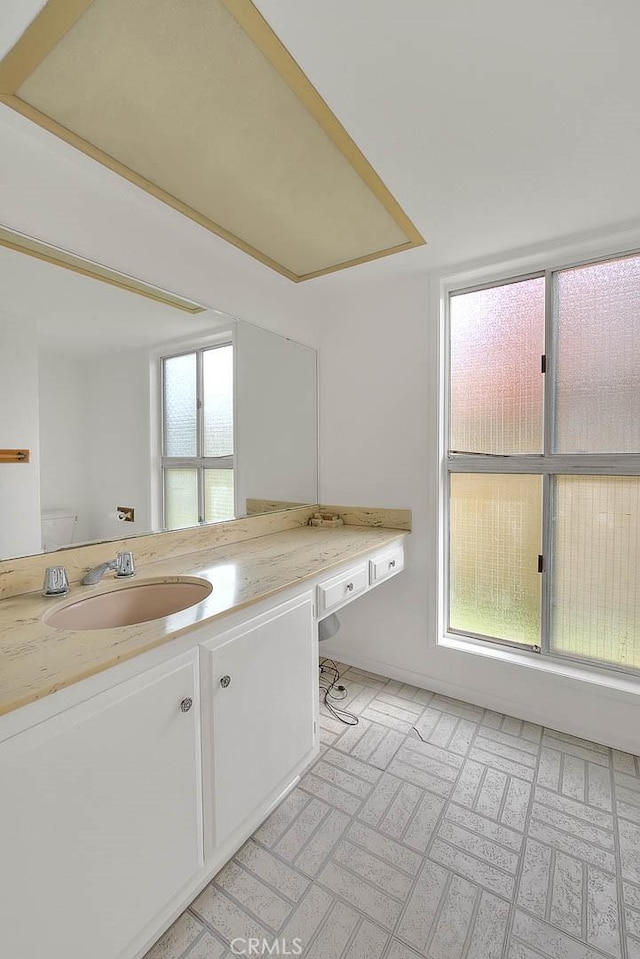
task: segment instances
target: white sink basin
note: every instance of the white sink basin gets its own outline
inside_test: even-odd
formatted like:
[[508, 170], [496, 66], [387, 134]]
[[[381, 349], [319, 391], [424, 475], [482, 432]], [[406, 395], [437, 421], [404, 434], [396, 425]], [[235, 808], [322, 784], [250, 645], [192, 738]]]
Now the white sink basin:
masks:
[[186, 578], [182, 580], [141, 582], [98, 594], [79, 598], [46, 614], [43, 622], [52, 627], [75, 630], [94, 630], [133, 625], [159, 619], [196, 605], [207, 597], [212, 590], [212, 585], [204, 580]]

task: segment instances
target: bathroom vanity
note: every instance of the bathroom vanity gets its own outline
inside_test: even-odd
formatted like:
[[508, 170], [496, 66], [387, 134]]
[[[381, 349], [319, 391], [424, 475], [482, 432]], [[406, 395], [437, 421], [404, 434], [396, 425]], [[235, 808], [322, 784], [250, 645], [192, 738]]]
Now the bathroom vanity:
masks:
[[[4, 411], [2, 445], [32, 450], [30, 460], [4, 465], [0, 545], [0, 952], [13, 959], [139, 959], [285, 795], [318, 751], [318, 622], [402, 570], [409, 511], [333, 507], [345, 525], [331, 530], [306, 526], [318, 508], [317, 353], [307, 345], [63, 251], [0, 226], [0, 274], [6, 318], [0, 318], [0, 405]], [[131, 581], [97, 580], [116, 554], [133, 552], [138, 573]], [[42, 597], [43, 577], [50, 591], [72, 584], [65, 599]], [[194, 600], [172, 605], [177, 593]]]
[[[115, 628], [84, 630], [56, 629], [42, 621], [47, 612], [87, 594], [77, 585], [66, 599], [50, 601], [32, 592], [0, 602], [0, 771], [2, 814], [0, 821], [0, 922], [4, 954], [15, 959], [86, 959], [138, 959], [251, 834], [292, 786], [318, 750], [318, 621], [399, 573], [404, 565], [403, 531], [347, 526], [331, 530], [299, 528], [150, 563], [141, 568], [134, 583], [192, 578], [211, 584], [209, 595], [196, 605], [163, 619]], [[112, 580], [96, 588], [106, 592], [122, 587]]]

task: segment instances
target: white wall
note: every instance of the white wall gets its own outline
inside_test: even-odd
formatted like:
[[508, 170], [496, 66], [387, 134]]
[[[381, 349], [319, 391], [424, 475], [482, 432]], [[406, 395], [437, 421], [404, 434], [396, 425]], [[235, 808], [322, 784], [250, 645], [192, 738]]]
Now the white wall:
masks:
[[31, 450], [30, 462], [26, 464], [0, 464], [0, 559], [39, 552], [41, 548], [40, 519], [38, 393], [38, 369], [37, 354], [33, 346], [35, 339], [35, 325], [22, 319], [3, 316], [0, 322], [0, 448], [17, 449], [24, 447]]
[[[437, 434], [437, 348], [439, 283], [425, 275], [363, 284], [347, 278], [340, 290], [319, 290], [318, 312], [322, 319], [320, 352], [321, 502], [406, 507], [413, 510], [413, 533], [407, 540], [408, 570], [339, 613], [343, 627], [336, 638], [323, 644], [323, 654], [458, 698], [637, 753], [640, 692], [637, 681], [605, 670], [568, 668], [545, 672], [539, 657], [487, 650], [484, 655], [438, 645], [437, 600], [438, 523], [437, 500], [439, 469]], [[640, 236], [586, 245], [567, 251], [564, 261], [640, 245]], [[527, 258], [529, 266], [540, 266], [535, 257]]]
[[238, 324], [236, 335], [236, 417], [238, 514], [246, 513], [246, 498], [269, 499], [305, 503], [317, 503], [318, 451], [317, 416], [316, 353], [307, 347], [247, 324]]
[[[92, 538], [114, 538], [145, 533], [153, 528], [151, 513], [151, 445], [149, 355], [145, 350], [110, 354], [102, 358], [89, 358], [87, 365], [86, 405], [88, 417], [85, 444], [89, 482], [89, 523]], [[133, 507], [135, 511], [135, 523], [124, 523], [110, 516], [118, 506]]]
[[320, 502], [410, 508], [413, 512], [413, 534], [407, 541], [407, 571], [340, 613], [343, 626], [337, 640], [323, 643], [323, 653], [328, 650], [345, 659], [374, 662], [380, 671], [392, 667], [429, 676], [427, 641], [427, 588], [432, 564], [430, 554], [430, 520], [428, 496], [429, 456], [427, 431], [433, 384], [427, 382], [428, 318], [428, 284], [425, 276], [417, 276], [393, 283], [384, 281], [347, 289], [323, 308], [320, 355]]
[[73, 542], [82, 542], [92, 538], [87, 510], [87, 494], [90, 488], [85, 444], [87, 409], [87, 362], [82, 358], [49, 351], [40, 351], [39, 356], [40, 475], [41, 509], [67, 508], [76, 511], [78, 518], [74, 528]]
[[[74, 542], [146, 533], [152, 528], [151, 507], [149, 360], [146, 350], [98, 357], [70, 356], [43, 350], [40, 354], [40, 380], [41, 496], [42, 508], [71, 508], [77, 511], [78, 519], [74, 533]], [[111, 517], [117, 506], [129, 506], [135, 508], [135, 522], [124, 524]]]

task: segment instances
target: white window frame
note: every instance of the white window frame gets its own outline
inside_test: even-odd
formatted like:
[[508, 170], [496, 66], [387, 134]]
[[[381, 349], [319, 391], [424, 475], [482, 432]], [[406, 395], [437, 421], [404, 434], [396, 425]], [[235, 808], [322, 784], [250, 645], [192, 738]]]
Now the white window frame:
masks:
[[[232, 336], [219, 342], [202, 344], [163, 354], [159, 358], [159, 380], [160, 424], [161, 428], [159, 465], [160, 469], [160, 486], [162, 526], [166, 530], [165, 470], [185, 468], [197, 470], [198, 496], [198, 524], [206, 524], [205, 513], [204, 469], [234, 469], [234, 516], [236, 511], [237, 493], [237, 479], [235, 467], [236, 457], [236, 387], [235, 346]], [[234, 453], [228, 456], [216, 457], [207, 457], [202, 454], [204, 447], [204, 424], [203, 353], [226, 347], [233, 347], [233, 398], [234, 424]], [[197, 455], [192, 457], [172, 457], [165, 455], [165, 440], [166, 428], [164, 379], [165, 375], [165, 362], [170, 359], [196, 354], [196, 443]]]
[[[640, 255], [639, 247], [566, 261], [550, 257], [545, 268], [535, 270], [517, 269], [497, 270], [477, 283], [467, 283], [453, 279], [440, 283], [441, 312], [439, 362], [439, 447], [441, 468], [439, 482], [439, 522], [440, 586], [438, 598], [438, 635], [448, 642], [463, 642], [476, 647], [508, 650], [514, 654], [541, 660], [571, 663], [597, 670], [602, 669], [637, 676], [640, 670], [553, 651], [549, 644], [551, 626], [553, 565], [552, 546], [553, 476], [561, 475], [640, 476], [640, 453], [570, 454], [553, 452], [555, 352], [553, 317], [554, 275], [565, 270]], [[545, 364], [543, 396], [544, 406], [543, 453], [506, 455], [449, 453], [450, 372], [450, 304], [452, 295], [468, 293], [541, 277], [545, 277]], [[449, 626], [449, 478], [452, 473], [536, 474], [543, 478], [543, 501], [540, 646], [536, 647], [498, 638], [454, 630]]]

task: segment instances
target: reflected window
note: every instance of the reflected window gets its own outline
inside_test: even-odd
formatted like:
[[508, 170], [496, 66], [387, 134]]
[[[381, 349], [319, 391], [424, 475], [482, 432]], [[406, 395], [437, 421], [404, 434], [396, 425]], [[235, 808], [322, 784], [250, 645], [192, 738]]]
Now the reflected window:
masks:
[[166, 529], [178, 529], [204, 523], [233, 519], [235, 515], [234, 462], [234, 381], [233, 346], [227, 343], [166, 357], [162, 361], [162, 457], [164, 517], [163, 524]]

